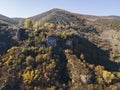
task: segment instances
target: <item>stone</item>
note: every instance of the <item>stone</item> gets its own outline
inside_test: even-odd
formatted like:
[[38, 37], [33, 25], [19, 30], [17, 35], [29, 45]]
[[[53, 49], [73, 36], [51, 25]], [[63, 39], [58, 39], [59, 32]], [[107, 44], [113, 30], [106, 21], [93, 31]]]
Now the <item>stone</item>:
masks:
[[80, 59], [85, 60], [85, 57], [83, 53], [81, 53], [80, 58]]
[[47, 38], [47, 46], [51, 46], [56, 47], [57, 45], [57, 41], [59, 40], [57, 36], [53, 35], [49, 36]]
[[92, 78], [88, 75], [80, 75], [81, 81], [85, 84], [89, 84], [90, 82], [90, 78]]
[[66, 46], [70, 48], [74, 47], [73, 46], [73, 41], [69, 39], [67, 40], [66, 41]]

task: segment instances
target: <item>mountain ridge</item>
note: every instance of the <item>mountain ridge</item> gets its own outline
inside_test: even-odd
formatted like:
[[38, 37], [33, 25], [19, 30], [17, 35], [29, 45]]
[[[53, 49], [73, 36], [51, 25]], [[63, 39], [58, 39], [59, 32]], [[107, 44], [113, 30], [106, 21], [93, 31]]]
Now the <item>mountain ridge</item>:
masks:
[[[53, 15], [57, 15], [57, 13], [62, 14], [69, 14], [75, 16], [77, 16], [81, 18], [81, 17], [85, 19], [90, 19], [88, 20], [92, 19], [105, 18], [110, 19], [108, 18], [113, 19], [113, 18], [116, 19], [120, 17], [120, 16], [115, 15], [103, 16], [88, 15], [84, 14], [77, 13], [73, 13], [69, 11], [57, 8], [56, 8], [49, 10], [39, 14], [35, 15], [25, 18], [18, 18], [20, 17], [11, 18], [4, 15], [0, 14], [0, 20], [2, 20], [12, 24], [18, 24], [20, 20], [24, 20], [23, 21], [28, 18], [31, 19], [32, 19], [33, 23], [34, 22], [38, 20], [44, 20], [42, 21], [46, 20], [42, 18], [46, 18], [48, 15], [48, 17]], [[58, 16], [59, 18], [59, 15]]]
[[0, 15], [0, 20], [2, 20], [9, 23], [13, 24], [17, 24], [19, 22], [17, 22], [11, 18], [8, 17], [1, 14]]

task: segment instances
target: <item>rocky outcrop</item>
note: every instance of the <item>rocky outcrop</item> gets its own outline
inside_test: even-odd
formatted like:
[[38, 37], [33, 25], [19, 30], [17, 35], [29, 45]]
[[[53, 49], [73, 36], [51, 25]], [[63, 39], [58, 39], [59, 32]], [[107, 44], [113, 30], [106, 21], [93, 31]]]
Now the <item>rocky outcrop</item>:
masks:
[[24, 40], [28, 37], [27, 33], [26, 33], [24, 28], [20, 28], [20, 30], [19, 28], [16, 34], [17, 41], [18, 40]]
[[72, 39], [68, 39], [67, 41], [66, 39], [66, 47], [71, 48], [73, 47], [73, 40]]
[[51, 46], [55, 47], [59, 45], [58, 44], [59, 38], [57, 36], [53, 35], [49, 36], [47, 38], [47, 46]]

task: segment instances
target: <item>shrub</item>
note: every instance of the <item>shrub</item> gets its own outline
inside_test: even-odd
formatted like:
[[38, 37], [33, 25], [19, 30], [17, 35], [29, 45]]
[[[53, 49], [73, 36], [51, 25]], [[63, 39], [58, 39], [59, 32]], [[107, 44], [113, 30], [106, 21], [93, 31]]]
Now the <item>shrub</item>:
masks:
[[110, 72], [106, 71], [107, 70], [104, 70], [102, 75], [106, 83], [108, 83], [108, 84], [112, 82], [113, 79], [115, 79], [115, 75]]
[[36, 63], [40, 63], [42, 59], [42, 55], [38, 54], [35, 59]]
[[101, 76], [103, 72], [102, 72], [104, 69], [104, 67], [99, 65], [95, 67], [96, 75]]
[[54, 59], [52, 59], [50, 64], [46, 66], [46, 69], [52, 70], [51, 69], [55, 68], [56, 64]]
[[34, 70], [30, 71], [24, 72], [22, 76], [23, 76], [23, 81], [24, 83], [29, 85], [37, 82], [40, 76], [40, 72], [37, 70]]
[[33, 65], [35, 60], [34, 59], [33, 57], [29, 56], [26, 58], [26, 64], [29, 65]]

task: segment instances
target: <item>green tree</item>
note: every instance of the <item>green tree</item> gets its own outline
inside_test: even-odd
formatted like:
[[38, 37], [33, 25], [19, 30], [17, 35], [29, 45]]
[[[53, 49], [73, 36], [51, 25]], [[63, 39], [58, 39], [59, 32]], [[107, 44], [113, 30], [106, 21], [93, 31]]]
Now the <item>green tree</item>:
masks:
[[31, 28], [33, 25], [31, 19], [26, 19], [24, 23], [24, 27], [27, 28]]

